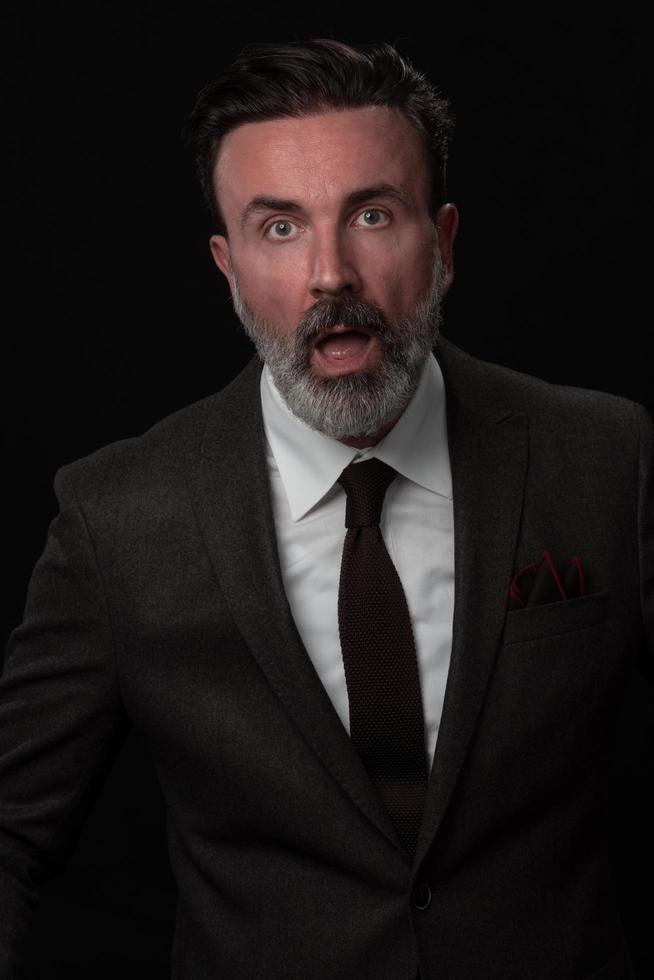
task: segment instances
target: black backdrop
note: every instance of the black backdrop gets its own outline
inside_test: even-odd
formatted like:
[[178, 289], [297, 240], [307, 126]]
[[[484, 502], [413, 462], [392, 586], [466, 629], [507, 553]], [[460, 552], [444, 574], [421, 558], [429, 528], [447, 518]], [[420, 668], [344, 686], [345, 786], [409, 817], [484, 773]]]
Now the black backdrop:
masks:
[[[295, 3], [280, 9], [243, 2], [99, 2], [55, 4], [34, 0], [6, 13], [2, 27], [3, 63], [9, 67], [2, 191], [8, 205], [3, 381], [5, 435], [3, 623], [7, 632], [19, 621], [30, 572], [54, 512], [52, 477], [59, 466], [116, 439], [141, 432], [162, 416], [225, 385], [252, 353], [233, 316], [226, 285], [209, 258], [209, 226], [180, 133], [196, 92], [250, 41], [329, 36], [355, 41], [379, 38], [394, 41], [452, 100], [458, 119], [449, 194], [461, 211], [455, 287], [446, 301], [444, 334], [472, 353], [555, 381], [616, 392], [654, 407], [648, 350], [652, 207], [652, 77], [647, 26], [626, 3], [604, 13], [550, 7], [512, 17], [492, 3], [429, 6], [429, 20], [412, 4], [384, 12], [372, 4], [332, 3], [322, 11]], [[163, 805], [140, 737], [134, 733], [124, 748], [64, 874], [47, 885], [36, 919], [33, 958], [38, 977], [166, 977], [176, 895], [167, 865]], [[620, 723], [612, 812], [616, 875], [626, 930], [641, 977], [653, 976], [652, 927], [653, 821], [654, 699], [650, 689], [635, 676]]]

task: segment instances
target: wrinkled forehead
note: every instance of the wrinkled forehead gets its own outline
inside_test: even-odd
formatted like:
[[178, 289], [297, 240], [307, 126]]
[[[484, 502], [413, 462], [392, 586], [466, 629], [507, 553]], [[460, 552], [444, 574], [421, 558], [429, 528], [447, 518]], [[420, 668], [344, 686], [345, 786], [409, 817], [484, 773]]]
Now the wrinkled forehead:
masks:
[[307, 208], [335, 206], [357, 186], [388, 184], [396, 186], [418, 205], [429, 192], [429, 169], [426, 149], [421, 135], [401, 111], [387, 106], [368, 106], [354, 109], [336, 110], [298, 117], [286, 117], [243, 124], [230, 131], [223, 139], [214, 167], [213, 180], [214, 193], [226, 221], [233, 220], [246, 202], [256, 195], [299, 198]]

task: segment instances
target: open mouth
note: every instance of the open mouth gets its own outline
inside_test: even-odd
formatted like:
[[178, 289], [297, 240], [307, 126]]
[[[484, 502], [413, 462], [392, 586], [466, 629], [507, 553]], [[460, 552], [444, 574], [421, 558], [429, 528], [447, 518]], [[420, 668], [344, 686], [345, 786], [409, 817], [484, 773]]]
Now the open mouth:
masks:
[[338, 324], [323, 331], [316, 339], [313, 346], [313, 367], [317, 373], [326, 377], [337, 377], [358, 372], [367, 372], [374, 371], [379, 359], [379, 337], [372, 330], [365, 327], [351, 327], [345, 324]]
[[372, 332], [361, 327], [351, 328], [343, 324], [338, 324], [322, 332], [314, 343], [314, 347], [321, 359], [328, 361], [346, 361], [360, 358], [368, 347], [373, 336]]

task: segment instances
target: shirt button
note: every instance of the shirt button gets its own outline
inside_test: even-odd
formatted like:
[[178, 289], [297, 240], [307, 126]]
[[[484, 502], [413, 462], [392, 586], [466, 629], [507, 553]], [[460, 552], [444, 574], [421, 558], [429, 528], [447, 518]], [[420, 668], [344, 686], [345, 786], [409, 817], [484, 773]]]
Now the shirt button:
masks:
[[429, 885], [425, 882], [420, 882], [415, 885], [412, 891], [412, 902], [414, 907], [419, 910], [425, 910], [431, 905], [432, 894]]

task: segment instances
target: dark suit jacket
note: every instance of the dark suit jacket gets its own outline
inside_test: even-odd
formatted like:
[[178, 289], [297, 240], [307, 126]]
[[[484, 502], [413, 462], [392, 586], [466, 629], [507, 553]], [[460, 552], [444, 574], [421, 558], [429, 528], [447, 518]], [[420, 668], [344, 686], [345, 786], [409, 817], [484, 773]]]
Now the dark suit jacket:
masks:
[[[31, 581], [25, 617], [10, 643], [0, 701], [0, 834], [1, 979], [17, 977], [39, 879], [69, 845], [130, 723], [140, 727], [149, 743], [168, 810], [171, 863], [180, 890], [172, 974], [179, 980], [305, 980], [414, 980], [419, 969], [427, 980], [622, 980], [631, 974], [614, 897], [603, 832], [606, 762], [623, 683], [654, 627], [654, 529], [651, 421], [642, 406], [610, 395], [556, 386], [476, 360], [443, 339], [438, 351], [446, 385], [455, 518], [455, 604], [452, 655], [441, 725], [416, 861], [412, 867], [300, 641], [282, 587], [271, 510], [255, 360], [223, 391], [169, 417], [141, 437], [117, 443], [61, 470], [55, 483], [61, 507]], [[577, 553], [586, 568], [589, 595], [510, 612], [506, 592], [515, 569], [541, 556], [545, 548], [561, 561]]]

